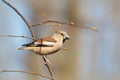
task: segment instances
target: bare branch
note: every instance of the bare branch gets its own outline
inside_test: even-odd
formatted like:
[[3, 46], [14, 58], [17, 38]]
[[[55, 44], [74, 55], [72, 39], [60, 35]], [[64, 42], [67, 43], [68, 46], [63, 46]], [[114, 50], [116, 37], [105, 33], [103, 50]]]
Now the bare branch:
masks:
[[46, 63], [47, 61], [46, 62], [47, 57], [43, 55], [42, 56], [45, 63], [46, 68], [47, 67], [52, 78], [51, 80], [56, 80], [51, 66], [50, 64]]
[[51, 78], [38, 73], [26, 71], [14, 70], [0, 70], [0, 73], [9, 72], [15, 72], [24, 73], [32, 75], [36, 75], [42, 77], [49, 79], [53, 79]]
[[59, 27], [63, 25], [68, 25], [74, 27], [78, 27], [86, 29], [89, 29], [94, 31], [98, 31], [96, 27], [91, 27], [79, 26], [77, 25], [73, 22], [62, 22], [58, 21], [46, 20], [48, 21], [40, 22], [42, 23], [32, 25], [32, 27], [44, 25], [49, 26], [55, 26]]
[[21, 36], [9, 35], [0, 35], [0, 37], [12, 37], [23, 38], [33, 39], [35, 39], [31, 37]]
[[28, 27], [30, 31], [34, 41], [35, 37], [34, 39], [35, 35], [33, 31], [31, 26], [30, 25], [20, 12], [14, 7], [9, 3], [7, 1], [3, 0], [2, 0], [3, 2], [15, 11], [22, 19]]

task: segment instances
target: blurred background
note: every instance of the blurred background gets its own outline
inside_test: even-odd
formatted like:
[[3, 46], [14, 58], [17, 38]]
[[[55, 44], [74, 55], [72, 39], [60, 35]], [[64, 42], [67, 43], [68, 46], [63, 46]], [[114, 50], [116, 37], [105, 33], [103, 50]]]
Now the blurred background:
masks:
[[[10, 3], [16, 8], [20, 11], [30, 24], [35, 24], [45, 20], [42, 16], [42, 14], [46, 14], [49, 20], [52, 20], [66, 22], [72, 21], [79, 25], [90, 27], [94, 27], [95, 25], [99, 31], [100, 32], [96, 32], [78, 27], [62, 26], [63, 27], [43, 26], [34, 27], [33, 29], [35, 33], [38, 38], [41, 38], [57, 30], [65, 30], [72, 37], [71, 40], [66, 41], [63, 47], [69, 49], [66, 51], [60, 51], [56, 53], [49, 56], [48, 57], [51, 62], [55, 76], [57, 80], [119, 80], [120, 78], [120, 43], [120, 36], [119, 38], [120, 30], [120, 11], [119, 9], [120, 5], [120, 1], [118, 0], [6, 0]], [[48, 70], [47, 69], [44, 65], [44, 63], [41, 56], [35, 54], [29, 51], [18, 51], [17, 48], [21, 47], [22, 44], [25, 44], [30, 42], [33, 40], [21, 38], [16, 38], [0, 37], [0, 70], [8, 69], [9, 70], [21, 70], [35, 72], [40, 73], [44, 75], [49, 76]], [[20, 17], [10, 8], [0, 0], [0, 34], [8, 35], [18, 35], [31, 36], [31, 35], [26, 25]], [[0, 80], [48, 80], [48, 79], [37, 76], [30, 75], [21, 73], [0, 73]]]

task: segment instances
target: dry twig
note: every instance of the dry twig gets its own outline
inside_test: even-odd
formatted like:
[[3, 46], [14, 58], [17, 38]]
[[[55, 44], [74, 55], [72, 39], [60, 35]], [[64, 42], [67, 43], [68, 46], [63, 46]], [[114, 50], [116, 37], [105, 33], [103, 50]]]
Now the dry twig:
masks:
[[35, 37], [34, 39], [35, 35], [33, 31], [31, 26], [30, 25], [20, 12], [14, 7], [9, 3], [7, 1], [3, 0], [2, 1], [15, 11], [22, 19], [28, 27], [30, 31], [34, 41]]
[[43, 55], [44, 56], [42, 56], [46, 67], [48, 68], [50, 75], [52, 78], [52, 80], [56, 80], [55, 77], [55, 76], [52, 69], [51, 64], [45, 63], [47, 62], [46, 59], [47, 57]]
[[9, 35], [0, 35], [0, 37], [12, 37], [23, 38], [33, 39], [33, 37], [31, 37], [21, 36]]
[[53, 79], [51, 78], [38, 73], [26, 71], [14, 70], [0, 70], [0, 73], [9, 72], [15, 72], [24, 73], [32, 75], [36, 75], [42, 77], [50, 79]]
[[79, 28], [89, 29], [94, 31], [98, 31], [96, 27], [91, 27], [79, 26], [77, 25], [73, 22], [64, 22], [56, 21], [49, 20], [36, 24], [32, 25], [32, 27], [41, 26], [41, 25], [52, 26], [56, 26], [61, 27], [63, 25], [67, 25], [75, 27], [81, 27]]

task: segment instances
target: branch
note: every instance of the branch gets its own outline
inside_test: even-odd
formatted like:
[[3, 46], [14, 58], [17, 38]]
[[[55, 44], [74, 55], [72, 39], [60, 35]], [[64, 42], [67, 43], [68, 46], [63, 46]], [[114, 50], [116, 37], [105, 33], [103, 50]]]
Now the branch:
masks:
[[46, 56], [42, 55], [45, 65], [48, 69], [51, 77], [53, 78], [50, 80], [56, 80], [51, 66], [49, 63], [45, 63], [48, 61], [45, 60], [48, 60]]
[[88, 29], [95, 31], [98, 31], [96, 27], [91, 27], [79, 26], [77, 25], [73, 22], [62, 22], [58, 21], [46, 20], [48, 21], [40, 22], [42, 23], [32, 25], [32, 27], [44, 25], [49, 26], [58, 26], [59, 27], [63, 25], [69, 25], [70, 26], [83, 28]]
[[14, 70], [0, 70], [0, 73], [9, 72], [13, 72], [26, 73], [27, 74], [34, 75], [42, 77], [49, 79], [53, 79], [51, 78], [38, 73], [26, 71]]
[[0, 37], [13, 37], [24, 38], [33, 39], [35, 38], [31, 37], [21, 36], [9, 35], [0, 35]]
[[32, 25], [31, 27], [27, 21], [19, 11], [9, 3], [7, 1], [3, 0], [2, 0], [3, 2], [15, 11], [22, 19], [28, 27], [30, 31], [34, 41], [35, 37], [35, 35], [32, 29]]

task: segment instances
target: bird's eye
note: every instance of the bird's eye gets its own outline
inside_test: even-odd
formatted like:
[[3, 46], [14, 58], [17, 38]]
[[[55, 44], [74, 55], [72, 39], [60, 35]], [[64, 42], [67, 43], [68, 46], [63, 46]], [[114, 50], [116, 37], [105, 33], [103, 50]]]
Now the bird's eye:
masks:
[[59, 33], [63, 36], [65, 35], [63, 33]]

